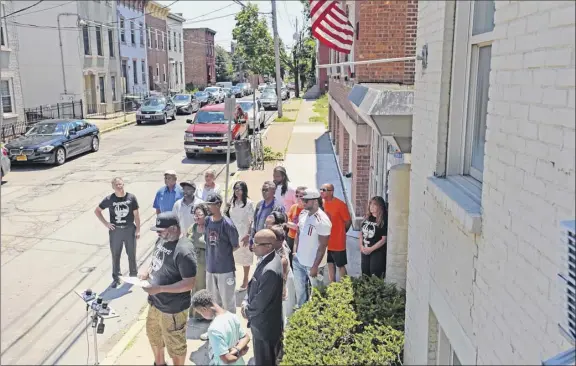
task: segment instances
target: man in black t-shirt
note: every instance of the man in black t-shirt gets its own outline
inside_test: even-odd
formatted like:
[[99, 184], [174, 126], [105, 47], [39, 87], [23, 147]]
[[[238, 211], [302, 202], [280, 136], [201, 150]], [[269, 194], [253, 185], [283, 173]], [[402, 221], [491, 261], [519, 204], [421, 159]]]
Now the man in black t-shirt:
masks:
[[[120, 262], [123, 246], [125, 246], [129, 262], [129, 276], [137, 277], [136, 247], [136, 241], [140, 235], [140, 225], [139, 206], [136, 198], [133, 194], [125, 192], [122, 178], [117, 177], [112, 180], [112, 187], [115, 192], [110, 195], [105, 197], [95, 210], [95, 214], [103, 225], [109, 230], [110, 246], [112, 257], [112, 275], [113, 279], [112, 288], [118, 287], [121, 283], [119, 276], [121, 275]], [[108, 209], [111, 221], [107, 222], [102, 213], [104, 209]]]
[[148, 301], [150, 305], [148, 312], [146, 324], [147, 335], [155, 357], [155, 365], [165, 365], [164, 348], [166, 348], [175, 365], [184, 365], [187, 351], [186, 328], [191, 300], [191, 291], [194, 287], [197, 268], [197, 264], [194, 246], [186, 236], [181, 236], [181, 230], [177, 215], [171, 212], [165, 212], [158, 215], [156, 221], [156, 226], [150, 229], [158, 232], [159, 238], [155, 246], [150, 265], [144, 272], [139, 275], [140, 279], [149, 281], [150, 285], [143, 289], [149, 294]]

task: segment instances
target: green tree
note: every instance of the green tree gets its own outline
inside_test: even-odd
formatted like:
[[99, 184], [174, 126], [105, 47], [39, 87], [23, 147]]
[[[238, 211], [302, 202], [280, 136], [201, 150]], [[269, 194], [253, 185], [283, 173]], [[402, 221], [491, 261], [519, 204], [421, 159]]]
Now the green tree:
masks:
[[274, 73], [274, 44], [273, 39], [269, 32], [266, 19], [259, 16], [259, 7], [255, 4], [249, 3], [235, 16], [236, 24], [233, 33], [233, 39], [238, 43], [234, 53], [243, 61], [244, 68], [252, 73], [261, 75]]
[[231, 81], [233, 77], [233, 70], [232, 59], [229, 53], [221, 46], [217, 45], [215, 50], [216, 52], [216, 57], [215, 61], [216, 65], [215, 70], [216, 68], [216, 82], [227, 81]]

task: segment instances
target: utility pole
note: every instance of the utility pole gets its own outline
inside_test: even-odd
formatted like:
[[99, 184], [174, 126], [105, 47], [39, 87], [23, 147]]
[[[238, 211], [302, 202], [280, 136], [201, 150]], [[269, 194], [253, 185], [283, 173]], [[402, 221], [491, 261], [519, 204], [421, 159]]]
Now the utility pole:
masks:
[[300, 93], [299, 72], [299, 67], [298, 48], [300, 40], [300, 36], [298, 30], [298, 19], [296, 16], [296, 31], [294, 35], [295, 45], [293, 49], [293, 59], [294, 67], [295, 89], [295, 95], [298, 99]]
[[282, 81], [280, 75], [280, 66], [279, 43], [277, 21], [276, 0], [271, 0], [272, 10], [272, 18], [274, 38], [275, 58], [276, 80], [277, 104], [278, 117], [280, 118], [283, 116], [282, 109], [282, 102], [281, 93]]

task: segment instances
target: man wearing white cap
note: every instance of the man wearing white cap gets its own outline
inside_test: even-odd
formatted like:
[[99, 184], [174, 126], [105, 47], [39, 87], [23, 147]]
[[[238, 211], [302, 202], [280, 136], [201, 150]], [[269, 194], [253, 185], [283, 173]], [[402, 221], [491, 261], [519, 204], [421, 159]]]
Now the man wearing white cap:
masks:
[[322, 283], [322, 274], [327, 263], [327, 247], [332, 225], [327, 215], [322, 209], [322, 199], [318, 190], [312, 189], [306, 189], [302, 198], [304, 204], [304, 208], [299, 216], [298, 223], [298, 229], [294, 244], [294, 256], [293, 263], [294, 283], [296, 292], [297, 306], [300, 307], [308, 300], [309, 288], [309, 284], [316, 287]]
[[159, 189], [156, 194], [153, 205], [153, 209], [154, 207], [157, 215], [163, 212], [171, 212], [173, 208], [175, 202], [183, 197], [183, 191], [181, 187], [177, 185], [177, 176], [175, 170], [167, 170], [164, 175], [165, 186]]

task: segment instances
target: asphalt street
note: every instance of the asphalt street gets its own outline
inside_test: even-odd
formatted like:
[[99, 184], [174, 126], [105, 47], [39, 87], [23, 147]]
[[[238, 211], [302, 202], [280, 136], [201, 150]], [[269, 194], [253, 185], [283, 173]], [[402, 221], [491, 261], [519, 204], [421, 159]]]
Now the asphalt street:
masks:
[[[192, 160], [186, 158], [183, 148], [183, 140], [187, 116], [178, 116], [177, 120], [164, 125], [134, 125], [102, 135], [100, 151], [73, 158], [62, 166], [14, 166], [1, 188], [1, 326], [1, 364], [94, 364], [94, 343], [92, 329], [88, 324], [86, 306], [76, 293], [89, 288], [101, 295], [120, 316], [105, 321], [105, 333], [97, 336], [98, 354], [101, 361], [137, 316], [145, 303], [146, 293], [139, 288], [125, 284], [116, 290], [108, 288], [111, 282], [111, 263], [107, 231], [92, 212], [104, 196], [112, 192], [110, 182], [114, 176], [125, 178], [126, 190], [138, 198], [142, 223], [141, 238], [138, 242], [137, 252], [138, 264], [147, 261], [156, 237], [148, 228], [153, 224], [154, 211], [152, 205], [155, 193], [163, 184], [163, 171], [170, 169], [176, 170], [180, 180], [187, 179], [202, 181], [205, 169], [214, 168], [219, 174], [217, 181], [224, 185], [226, 156], [202, 156]], [[122, 269], [126, 273], [129, 264], [123, 253]], [[266, 112], [268, 120], [274, 112]]]

